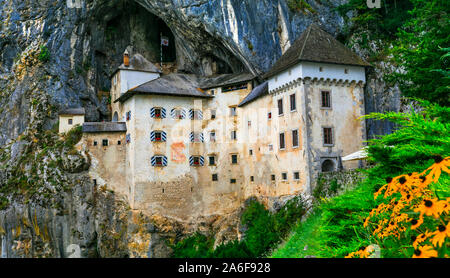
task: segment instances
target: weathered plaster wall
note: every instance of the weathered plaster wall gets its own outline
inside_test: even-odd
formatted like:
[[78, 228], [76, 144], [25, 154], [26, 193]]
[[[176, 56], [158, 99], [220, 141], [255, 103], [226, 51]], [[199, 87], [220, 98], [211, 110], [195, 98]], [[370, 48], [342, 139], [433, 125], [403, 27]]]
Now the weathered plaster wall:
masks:
[[[72, 129], [74, 127], [78, 125], [82, 125], [84, 123], [85, 119], [84, 115], [60, 115], [59, 120], [59, 133], [65, 133]], [[69, 119], [72, 119], [72, 124], [69, 124]]]
[[[95, 180], [98, 187], [104, 186], [117, 192], [124, 196], [128, 196], [129, 192], [129, 187], [126, 178], [126, 156], [125, 133], [121, 132], [104, 132], [102, 133], [84, 133], [81, 141], [77, 146], [79, 150], [87, 151], [91, 162], [91, 165], [89, 169], [89, 176], [91, 180]], [[102, 140], [108, 140], [108, 146], [102, 146]], [[97, 145], [93, 144], [97, 141]]]

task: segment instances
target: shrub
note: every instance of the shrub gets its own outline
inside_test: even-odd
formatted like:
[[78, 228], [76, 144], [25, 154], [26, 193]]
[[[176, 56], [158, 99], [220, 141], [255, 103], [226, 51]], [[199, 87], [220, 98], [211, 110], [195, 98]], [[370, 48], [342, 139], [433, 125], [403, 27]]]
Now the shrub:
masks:
[[50, 53], [47, 47], [45, 46], [41, 46], [40, 48], [40, 52], [38, 57], [40, 61], [45, 63], [46, 62], [50, 60]]

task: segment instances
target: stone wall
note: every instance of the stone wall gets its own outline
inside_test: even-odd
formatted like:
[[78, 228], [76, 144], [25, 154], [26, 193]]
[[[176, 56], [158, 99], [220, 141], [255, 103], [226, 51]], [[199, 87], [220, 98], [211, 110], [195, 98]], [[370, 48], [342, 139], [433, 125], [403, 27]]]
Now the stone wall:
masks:
[[354, 169], [342, 171], [321, 173], [319, 174], [314, 186], [313, 193], [314, 198], [318, 199], [323, 198], [327, 198], [339, 195], [346, 191], [354, 188], [357, 184], [365, 179], [366, 175], [363, 169]]

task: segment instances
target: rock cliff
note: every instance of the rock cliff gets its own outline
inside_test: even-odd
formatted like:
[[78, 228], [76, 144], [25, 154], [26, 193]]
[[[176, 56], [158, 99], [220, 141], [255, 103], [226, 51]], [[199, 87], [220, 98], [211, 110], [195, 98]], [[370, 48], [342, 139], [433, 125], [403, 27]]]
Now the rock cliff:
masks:
[[[89, 164], [88, 157], [59, 144], [60, 140], [52, 129], [56, 123], [58, 110], [68, 107], [85, 107], [87, 121], [110, 120], [109, 103], [110, 76], [120, 63], [124, 49], [130, 45], [155, 64], [161, 60], [159, 34], [169, 37], [170, 46], [163, 51], [163, 63], [176, 65], [177, 70], [199, 74], [210, 74], [213, 70], [224, 73], [239, 72], [245, 70], [255, 73], [262, 73], [270, 67], [311, 22], [315, 22], [333, 35], [338, 35], [344, 26], [344, 20], [333, 9], [346, 0], [307, 0], [312, 8], [293, 12], [285, 0], [43, 0], [0, 0], [0, 112], [0, 146], [1, 150], [0, 171], [0, 223], [1, 253], [3, 257], [66, 257], [77, 250], [72, 244], [80, 245], [80, 256], [87, 257], [165, 256], [169, 254], [163, 243], [177, 238], [186, 229], [164, 220], [150, 220], [128, 209], [127, 204], [111, 192], [95, 190], [86, 175], [86, 168]], [[398, 89], [391, 92], [397, 102], [382, 104], [387, 101], [385, 85], [374, 81], [382, 69], [377, 68], [371, 71], [367, 88], [368, 111], [377, 111], [397, 107]], [[212, 226], [221, 226], [224, 220], [204, 220]], [[371, 132], [386, 131], [385, 126], [373, 127]]]

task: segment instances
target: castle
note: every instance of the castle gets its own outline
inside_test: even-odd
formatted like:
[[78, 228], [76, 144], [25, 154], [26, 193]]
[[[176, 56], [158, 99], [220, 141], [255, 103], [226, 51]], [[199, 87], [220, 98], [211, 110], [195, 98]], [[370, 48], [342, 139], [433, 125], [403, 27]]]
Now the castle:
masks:
[[95, 185], [107, 187], [127, 197], [131, 208], [169, 217], [182, 221], [189, 221], [197, 217], [229, 214], [242, 205], [243, 201], [254, 195], [268, 201], [300, 193], [311, 194], [315, 178], [319, 172], [359, 167], [356, 162], [343, 162], [341, 158], [362, 148], [365, 140], [365, 124], [359, 118], [365, 114], [364, 103], [365, 68], [368, 64], [315, 24], [311, 24], [262, 78], [247, 73], [229, 74], [206, 77], [177, 73], [166, 74], [139, 54], [124, 53], [123, 63], [112, 75], [111, 101], [112, 121], [98, 123], [84, 122], [83, 109], [71, 109], [60, 114], [60, 132], [65, 132], [77, 124], [82, 124], [83, 138], [77, 148], [88, 153], [91, 160], [90, 175]]

